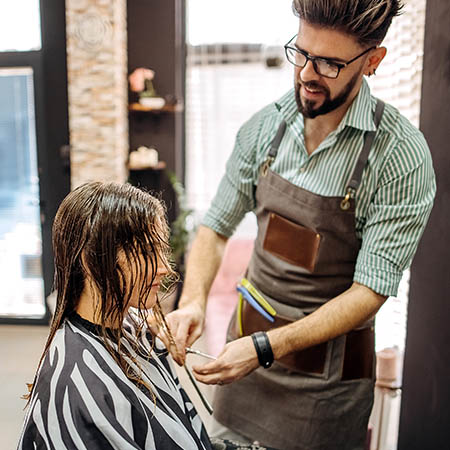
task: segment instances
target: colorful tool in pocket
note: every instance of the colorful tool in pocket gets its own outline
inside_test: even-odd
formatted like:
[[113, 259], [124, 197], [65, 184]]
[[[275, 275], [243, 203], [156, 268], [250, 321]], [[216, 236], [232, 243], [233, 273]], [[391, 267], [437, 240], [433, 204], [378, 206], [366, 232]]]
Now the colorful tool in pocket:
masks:
[[273, 308], [247, 279], [243, 278], [236, 288], [239, 293], [239, 301], [237, 311], [237, 316], [240, 336], [244, 335], [243, 334], [242, 314], [243, 312], [243, 300], [247, 301], [251, 306], [267, 320], [273, 323], [276, 312]]
[[276, 316], [277, 312], [275, 310], [262, 295], [246, 278], [242, 278], [241, 283], [242, 286], [248, 290], [248, 291], [255, 300], [272, 316]]

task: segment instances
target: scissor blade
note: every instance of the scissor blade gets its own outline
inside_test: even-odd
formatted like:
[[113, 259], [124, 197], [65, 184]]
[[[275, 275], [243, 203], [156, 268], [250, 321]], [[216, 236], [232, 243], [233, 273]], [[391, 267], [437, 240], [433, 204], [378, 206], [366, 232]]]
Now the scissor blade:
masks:
[[212, 360], [217, 360], [217, 358], [213, 356], [202, 352], [198, 350], [194, 349], [190, 347], [186, 347], [186, 352], [189, 353], [195, 354]]

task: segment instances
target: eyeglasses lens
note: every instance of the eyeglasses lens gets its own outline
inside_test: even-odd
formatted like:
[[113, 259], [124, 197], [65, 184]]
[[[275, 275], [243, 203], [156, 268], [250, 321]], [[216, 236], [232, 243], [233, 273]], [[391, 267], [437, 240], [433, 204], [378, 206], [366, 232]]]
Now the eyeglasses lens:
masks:
[[293, 49], [288, 47], [287, 49], [286, 47], [286, 52], [288, 60], [293, 64], [299, 67], [303, 67], [306, 65], [307, 59], [305, 55]]
[[[313, 59], [312, 61], [316, 71], [319, 75], [331, 78], [336, 78], [339, 72], [339, 68], [335, 65], [325, 60], [321, 59]], [[287, 46], [286, 51], [286, 55], [289, 62], [301, 68], [303, 68], [307, 63], [308, 58], [302, 53]]]
[[339, 70], [339, 68], [335, 65], [324, 60], [315, 60], [315, 64], [316, 70], [320, 75], [331, 78], [336, 78], [338, 74]]

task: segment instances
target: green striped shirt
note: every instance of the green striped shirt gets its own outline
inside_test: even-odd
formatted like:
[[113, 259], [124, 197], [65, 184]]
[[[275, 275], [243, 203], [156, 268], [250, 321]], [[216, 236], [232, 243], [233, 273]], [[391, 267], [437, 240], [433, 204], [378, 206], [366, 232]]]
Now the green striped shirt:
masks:
[[[381, 295], [396, 295], [403, 271], [410, 265], [431, 210], [436, 188], [430, 152], [422, 133], [416, 128], [393, 107], [386, 105], [356, 197], [356, 233], [362, 242], [355, 269], [354, 281], [367, 286]], [[344, 196], [346, 185], [352, 173], [362, 147], [365, 130], [376, 130], [373, 121], [376, 99], [371, 95], [368, 84], [364, 81], [358, 94], [339, 125], [320, 145], [312, 154], [308, 155], [305, 145], [303, 132], [304, 126], [303, 116], [298, 112], [293, 90], [284, 95], [279, 101], [264, 108], [243, 125], [238, 132], [234, 150], [227, 163], [226, 170], [210, 208], [203, 220], [203, 224], [219, 233], [229, 237], [247, 212], [255, 209], [254, 187], [257, 183], [259, 167], [264, 161], [281, 120], [286, 120], [287, 128], [276, 159], [270, 168], [292, 183], [322, 196]]]

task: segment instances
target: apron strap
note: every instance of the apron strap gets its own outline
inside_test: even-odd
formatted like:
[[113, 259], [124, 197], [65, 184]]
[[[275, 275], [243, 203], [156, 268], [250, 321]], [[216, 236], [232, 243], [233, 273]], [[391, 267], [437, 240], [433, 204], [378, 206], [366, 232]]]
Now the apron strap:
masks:
[[[367, 162], [372, 144], [376, 133], [376, 129], [375, 131], [367, 131], [364, 138], [364, 144], [357, 162], [353, 173], [347, 185], [346, 190], [347, 194], [353, 197], [357, 190], [361, 181], [363, 171]], [[377, 100], [376, 108], [374, 115], [374, 123], [377, 129], [380, 123], [383, 113], [385, 104], [382, 100]]]
[[270, 148], [268, 155], [269, 157], [273, 158], [273, 160], [276, 158], [280, 144], [285, 132], [286, 126], [287, 126], [286, 121], [283, 120], [280, 124], [275, 137], [272, 142]]
[[[350, 206], [349, 199], [353, 198], [361, 181], [363, 171], [367, 162], [374, 138], [376, 134], [376, 130], [374, 131], [366, 131], [364, 138], [364, 143], [354, 170], [346, 189], [346, 195], [341, 205], [342, 209], [346, 210]], [[274, 139], [271, 144], [267, 158], [261, 169], [261, 172], [264, 176], [277, 155], [279, 147], [287, 126], [286, 122], [283, 120], [280, 124]], [[381, 120], [385, 106], [384, 102], [378, 99], [377, 102], [374, 115], [374, 123], [377, 129]]]
[[268, 155], [261, 167], [260, 172], [262, 176], [265, 176], [270, 166], [276, 158], [280, 144], [285, 132], [287, 123], [283, 120], [280, 124], [274, 139], [271, 144]]

